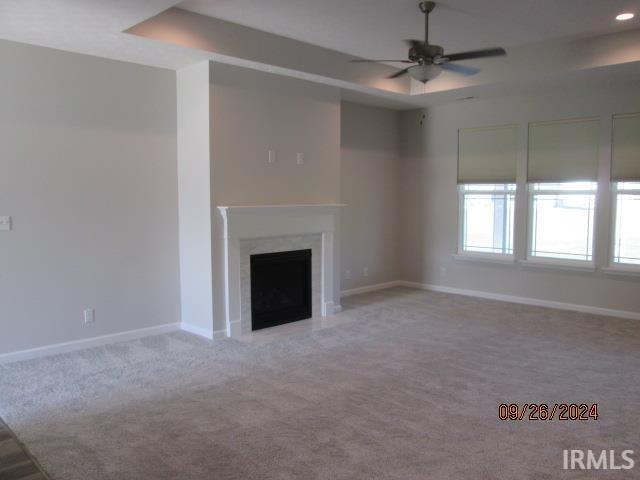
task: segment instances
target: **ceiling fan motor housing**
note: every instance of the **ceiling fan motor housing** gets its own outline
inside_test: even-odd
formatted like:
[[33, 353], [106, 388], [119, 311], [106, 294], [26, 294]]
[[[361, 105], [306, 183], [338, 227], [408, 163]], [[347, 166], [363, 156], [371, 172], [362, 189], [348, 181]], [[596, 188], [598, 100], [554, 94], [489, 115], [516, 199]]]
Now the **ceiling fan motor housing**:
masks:
[[433, 63], [433, 59], [439, 57], [443, 57], [443, 47], [436, 45], [432, 45], [426, 44], [420, 47], [416, 46], [410, 47], [408, 55], [410, 61], [421, 63]]

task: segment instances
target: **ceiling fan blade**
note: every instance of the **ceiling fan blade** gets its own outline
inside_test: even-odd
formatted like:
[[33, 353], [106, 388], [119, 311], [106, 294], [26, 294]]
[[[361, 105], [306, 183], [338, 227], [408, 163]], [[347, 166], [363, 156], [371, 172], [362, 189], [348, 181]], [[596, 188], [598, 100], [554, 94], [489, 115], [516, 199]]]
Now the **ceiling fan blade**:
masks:
[[385, 60], [371, 59], [354, 59], [349, 61], [349, 63], [360, 63], [381, 62], [387, 62], [406, 63], [415, 63], [408, 60], [389, 60], [383, 59]]
[[445, 70], [447, 70], [464, 75], [465, 76], [470, 76], [475, 74], [479, 72], [480, 70], [476, 68], [467, 66], [453, 64], [451, 63], [443, 63], [439, 65]]
[[385, 78], [392, 79], [393, 79], [401, 76], [407, 73], [410, 67], [405, 68]]
[[490, 57], [501, 56], [506, 55], [506, 51], [502, 48], [496, 47], [498, 48], [493, 48], [459, 53], [453, 54], [449, 54], [443, 55], [450, 61], [455, 61]]
[[410, 39], [403, 40], [409, 47], [421, 49], [423, 48], [425, 44], [424, 41], [420, 40]]

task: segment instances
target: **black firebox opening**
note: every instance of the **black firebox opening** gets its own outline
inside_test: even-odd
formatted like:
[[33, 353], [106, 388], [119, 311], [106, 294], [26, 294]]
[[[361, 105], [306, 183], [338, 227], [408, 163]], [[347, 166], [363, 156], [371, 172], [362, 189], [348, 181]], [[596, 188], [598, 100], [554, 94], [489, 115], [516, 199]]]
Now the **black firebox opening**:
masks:
[[311, 290], [311, 249], [303, 250], [251, 255], [250, 259], [251, 273], [251, 302], [252, 330], [256, 330], [312, 317]]

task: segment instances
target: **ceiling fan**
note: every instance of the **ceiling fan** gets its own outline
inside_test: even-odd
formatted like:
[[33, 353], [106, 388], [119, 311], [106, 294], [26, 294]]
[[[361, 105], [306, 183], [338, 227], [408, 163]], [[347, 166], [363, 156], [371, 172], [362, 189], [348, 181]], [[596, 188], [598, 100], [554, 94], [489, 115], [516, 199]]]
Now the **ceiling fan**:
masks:
[[476, 74], [480, 71], [475, 68], [451, 63], [456, 61], [490, 57], [506, 55], [506, 51], [499, 47], [452, 54], [445, 54], [442, 46], [429, 44], [428, 38], [429, 34], [429, 15], [436, 5], [434, 1], [421, 1], [418, 6], [425, 16], [425, 40], [404, 40], [410, 47], [407, 60], [378, 60], [358, 59], [350, 61], [355, 63], [366, 62], [396, 62], [414, 64], [391, 75], [386, 78], [396, 78], [408, 73], [413, 78], [424, 83], [437, 77], [444, 69], [467, 76]]

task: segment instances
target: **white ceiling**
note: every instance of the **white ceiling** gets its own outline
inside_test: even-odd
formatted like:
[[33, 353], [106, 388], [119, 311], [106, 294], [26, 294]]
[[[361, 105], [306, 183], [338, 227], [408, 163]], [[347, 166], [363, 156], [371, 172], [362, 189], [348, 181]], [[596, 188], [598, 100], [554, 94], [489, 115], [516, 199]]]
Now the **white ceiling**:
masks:
[[[311, 73], [285, 65], [291, 55], [280, 55], [279, 47], [274, 50], [283, 66], [247, 60], [250, 56], [232, 56], [235, 47], [204, 49], [194, 37], [195, 45], [183, 45], [169, 39], [157, 39], [126, 33], [132, 26], [161, 17], [180, 0], [0, 0], [0, 39], [9, 40], [159, 67], [178, 69], [201, 61], [210, 60], [273, 72], [337, 86], [342, 89], [344, 98], [398, 108], [449, 101], [469, 95], [480, 96], [519, 92], [534, 88], [556, 88], [564, 80], [571, 79], [570, 85], [592, 81], [636, 82], [640, 76], [640, 0], [443, 0], [432, 15], [432, 40], [445, 46], [449, 52], [499, 45], [511, 50], [506, 58], [482, 60], [480, 75], [461, 78], [446, 73], [413, 95], [369, 87], [361, 82], [341, 80], [340, 72]], [[354, 55], [369, 57], [405, 56], [406, 50], [401, 39], [421, 36], [423, 27], [416, 0], [191, 0], [179, 5], [232, 22]], [[230, 31], [224, 42], [253, 50], [241, 33]], [[615, 22], [614, 15], [624, 10], [636, 11], [638, 18], [623, 24]], [[564, 37], [589, 37], [608, 32], [621, 32], [615, 35], [571, 42]], [[526, 43], [558, 39], [544, 45], [517, 46]], [[260, 44], [256, 51], [266, 50]]]
[[180, 48], [170, 45], [159, 45], [155, 42], [121, 33], [126, 29], [173, 6], [178, 0], [0, 0], [0, 39], [13, 41], [102, 57], [148, 65], [175, 69], [209, 58], [205, 53]]
[[[405, 58], [407, 49], [401, 40], [408, 38], [421, 38], [423, 34], [423, 18], [416, 0], [188, 0], [177, 6], [184, 9], [357, 56], [375, 58]], [[494, 46], [511, 47], [564, 37], [588, 36], [640, 27], [640, 0], [444, 0], [439, 2], [431, 16], [431, 42], [445, 47], [445, 51], [451, 52]], [[614, 16], [623, 11], [637, 12], [638, 16], [629, 22], [617, 22]]]

